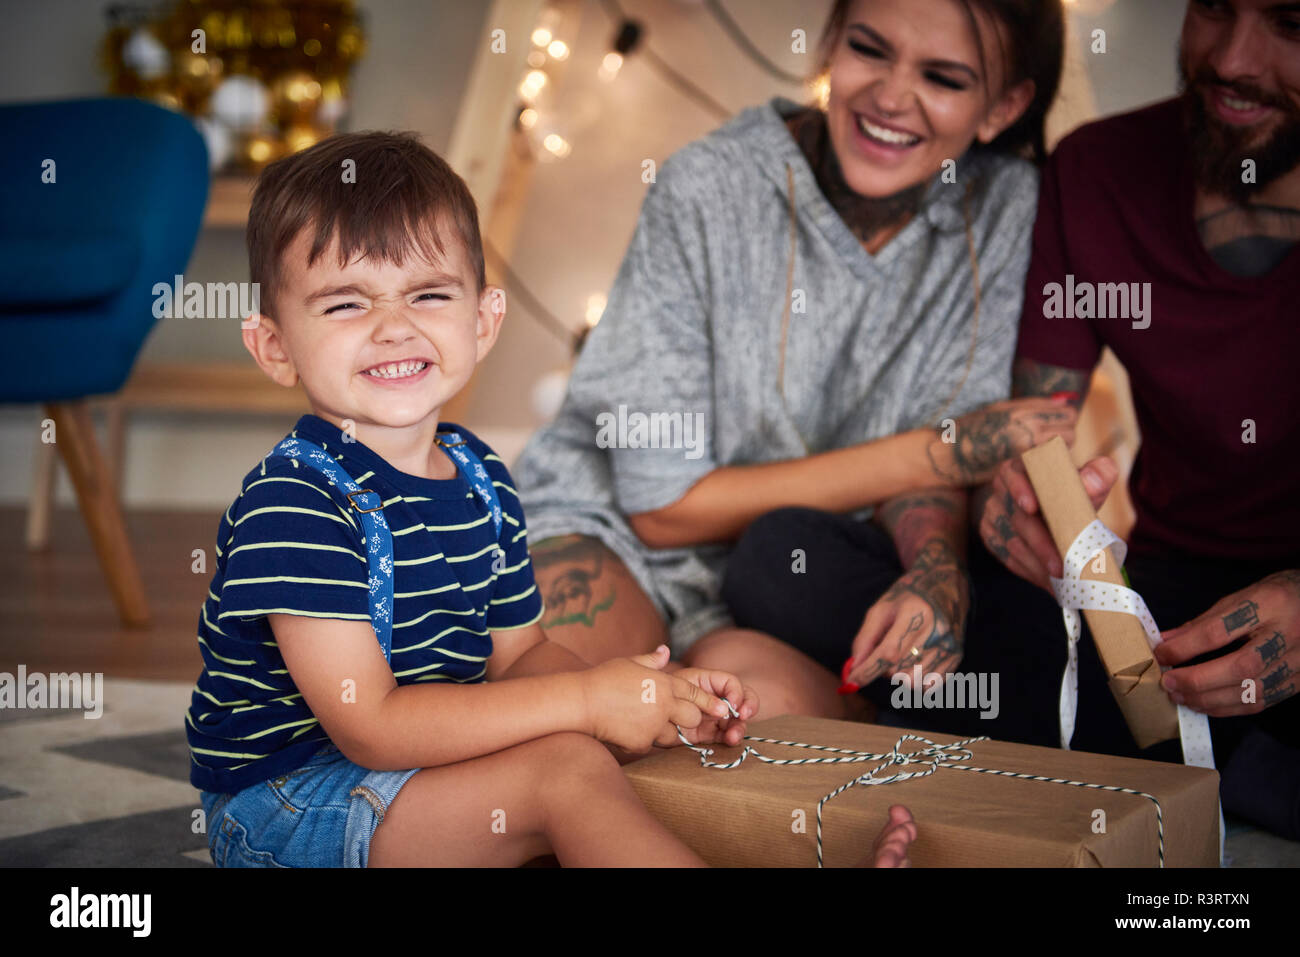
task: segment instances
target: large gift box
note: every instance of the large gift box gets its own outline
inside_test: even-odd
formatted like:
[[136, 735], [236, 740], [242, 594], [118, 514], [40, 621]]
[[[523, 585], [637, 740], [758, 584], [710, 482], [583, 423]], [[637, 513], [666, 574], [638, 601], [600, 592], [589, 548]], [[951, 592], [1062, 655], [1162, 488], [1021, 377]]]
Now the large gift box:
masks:
[[[822, 839], [825, 866], [854, 866], [866, 859], [893, 803], [908, 806], [919, 827], [909, 855], [914, 866], [1154, 867], [1162, 865], [1161, 828], [1164, 866], [1217, 866], [1219, 861], [1218, 773], [1208, 769], [977, 739], [958, 748], [948, 747], [965, 739], [943, 734], [797, 716], [783, 716], [751, 724], [746, 744], [768, 759], [846, 758], [851, 755], [753, 740], [760, 737], [880, 756], [857, 763], [769, 764], [750, 754], [735, 768], [703, 767], [698, 752], [682, 746], [628, 765], [624, 770], [639, 795], [658, 819], [712, 866], [817, 866], [817, 806], [825, 796], [867, 773], [878, 779], [914, 775], [891, 783], [850, 786], [823, 804]], [[708, 760], [725, 765], [739, 757], [743, 749], [716, 746]]]

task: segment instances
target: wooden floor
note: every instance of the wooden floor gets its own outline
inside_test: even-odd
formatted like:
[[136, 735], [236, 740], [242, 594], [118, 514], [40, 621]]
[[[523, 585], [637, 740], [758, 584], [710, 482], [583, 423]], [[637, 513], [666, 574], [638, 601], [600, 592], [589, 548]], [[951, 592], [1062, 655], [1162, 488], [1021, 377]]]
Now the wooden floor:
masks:
[[[75, 509], [54, 509], [48, 550], [28, 553], [24, 545], [25, 508], [0, 507], [0, 540], [7, 544], [0, 552], [0, 671], [14, 673], [20, 663], [31, 672], [100, 672], [112, 677], [187, 680], [197, 679], [201, 666], [196, 635], [197, 618], [215, 567], [213, 549], [220, 516], [219, 512], [127, 511], [126, 520], [153, 618], [147, 630], [120, 627], [111, 598], [80, 514]], [[197, 574], [192, 571], [194, 549], [204, 549], [207, 570]]]

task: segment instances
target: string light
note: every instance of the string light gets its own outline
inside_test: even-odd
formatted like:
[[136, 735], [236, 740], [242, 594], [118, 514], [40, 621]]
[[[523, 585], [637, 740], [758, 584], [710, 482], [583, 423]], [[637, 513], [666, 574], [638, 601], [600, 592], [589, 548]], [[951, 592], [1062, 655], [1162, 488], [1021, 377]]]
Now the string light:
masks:
[[532, 104], [548, 81], [546, 73], [540, 70], [535, 69], [526, 74], [520, 85], [519, 90], [520, 97], [528, 104]]
[[623, 64], [623, 56], [616, 52], [609, 52], [604, 56], [601, 66], [598, 71], [598, 78], [604, 82], [612, 82], [617, 76]]
[[687, 77], [673, 67], [648, 45], [641, 43], [643, 30], [640, 24], [626, 16], [618, 0], [601, 0], [602, 5], [610, 19], [619, 26], [614, 43], [614, 52], [624, 56], [636, 49], [643, 60], [668, 84], [702, 108], [721, 120], [731, 119], [732, 111], [720, 103]]
[[594, 328], [598, 323], [602, 317], [607, 303], [607, 299], [605, 294], [598, 292], [588, 296], [585, 315], [587, 324], [589, 328]]
[[557, 133], [550, 133], [543, 138], [543, 145], [546, 150], [556, 158], [562, 159], [568, 156], [572, 152], [572, 147], [564, 137]]
[[[555, 8], [547, 7], [530, 37], [534, 48], [527, 56], [528, 71], [521, 80], [518, 90], [522, 105], [516, 117], [517, 128], [525, 133], [538, 159], [547, 162], [564, 159], [572, 153], [572, 145], [554, 126], [550, 111], [536, 109], [535, 102], [551, 80], [542, 69], [548, 57], [558, 62], [566, 60], [571, 52], [569, 45], [555, 35], [562, 19]], [[603, 57], [597, 75], [601, 81], [612, 82], [619, 74], [628, 55], [636, 51], [672, 86], [705, 109], [723, 118], [731, 116], [729, 111], [643, 44], [644, 30], [640, 23], [625, 16], [617, 0], [601, 0], [617, 27], [612, 47]], [[488, 254], [499, 262], [508, 282], [526, 300], [526, 306], [542, 324], [561, 337], [569, 340], [576, 353], [590, 330], [600, 322], [607, 305], [605, 294], [597, 292], [587, 296], [582, 330], [574, 332], [546, 309], [510, 269], [509, 263], [484, 241]]]
[[822, 111], [826, 111], [829, 105], [830, 87], [830, 78], [828, 73], [824, 73], [814, 79], [810, 85], [812, 98], [817, 105]]

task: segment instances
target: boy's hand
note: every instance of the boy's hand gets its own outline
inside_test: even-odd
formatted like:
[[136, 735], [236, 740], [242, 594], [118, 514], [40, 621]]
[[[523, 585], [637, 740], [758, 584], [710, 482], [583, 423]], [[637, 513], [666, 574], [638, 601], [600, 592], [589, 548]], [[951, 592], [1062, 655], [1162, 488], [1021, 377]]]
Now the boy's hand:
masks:
[[654, 746], [668, 747], [679, 742], [675, 725], [684, 730], [698, 728], [706, 712], [720, 719], [731, 715], [725, 703], [699, 686], [662, 670], [669, 657], [668, 647], [662, 645], [652, 653], [607, 661], [577, 675], [584, 700], [587, 732], [599, 740], [635, 753], [644, 753]]
[[758, 697], [752, 689], [744, 686], [736, 676], [725, 672], [699, 668], [683, 668], [674, 673], [679, 677], [720, 698], [724, 698], [732, 704], [738, 715], [718, 718], [706, 713], [699, 726], [690, 732], [683, 727], [684, 736], [694, 744], [706, 744], [717, 743], [733, 746], [738, 746], [746, 733], [746, 722], [756, 714], [759, 704]]

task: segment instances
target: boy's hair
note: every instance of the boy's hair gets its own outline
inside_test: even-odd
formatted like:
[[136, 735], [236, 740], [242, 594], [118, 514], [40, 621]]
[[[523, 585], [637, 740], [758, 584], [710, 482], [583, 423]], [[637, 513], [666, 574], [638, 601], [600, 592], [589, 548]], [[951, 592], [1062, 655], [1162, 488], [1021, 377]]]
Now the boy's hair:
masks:
[[315, 228], [308, 258], [309, 268], [325, 251], [336, 232], [339, 240], [340, 267], [362, 254], [401, 266], [407, 255], [419, 255], [432, 263], [446, 258], [442, 231], [449, 223], [462, 244], [480, 293], [486, 285], [484, 258], [475, 202], [463, 180], [413, 132], [375, 132], [333, 135], [310, 148], [275, 161], [262, 171], [252, 200], [246, 234], [252, 282], [258, 283], [262, 312], [273, 317], [283, 278], [282, 255], [304, 227]]

